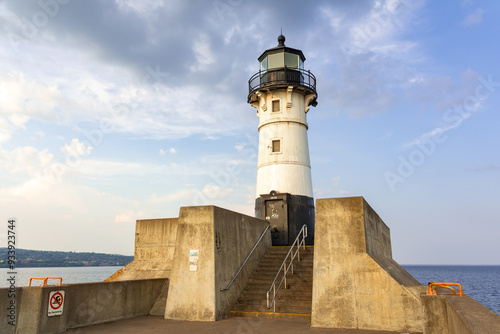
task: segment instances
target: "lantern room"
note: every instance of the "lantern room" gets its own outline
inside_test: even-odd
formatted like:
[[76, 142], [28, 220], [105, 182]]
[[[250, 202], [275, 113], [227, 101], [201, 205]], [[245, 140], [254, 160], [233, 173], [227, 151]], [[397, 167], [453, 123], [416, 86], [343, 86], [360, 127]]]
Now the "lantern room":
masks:
[[[301, 50], [296, 49], [285, 46], [285, 37], [281, 34], [278, 38], [278, 46], [267, 50], [258, 58], [260, 65], [260, 70], [249, 79], [249, 88], [248, 103], [256, 101], [257, 97], [253, 94], [259, 91], [263, 91], [277, 89], [292, 86], [304, 92], [304, 94], [315, 94], [317, 97], [316, 86], [316, 77], [309, 71], [304, 70], [304, 65], [305, 57]], [[311, 102], [314, 106], [315, 99]]]

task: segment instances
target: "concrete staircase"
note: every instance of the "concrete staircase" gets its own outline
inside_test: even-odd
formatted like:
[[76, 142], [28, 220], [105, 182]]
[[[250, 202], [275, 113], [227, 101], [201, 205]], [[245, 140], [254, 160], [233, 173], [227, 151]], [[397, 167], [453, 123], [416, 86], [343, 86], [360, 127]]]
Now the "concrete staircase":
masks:
[[[294, 274], [289, 273], [286, 280], [287, 286], [283, 283], [275, 301], [276, 305], [276, 313], [273, 312], [273, 308], [267, 309], [267, 303], [266, 294], [271, 284], [290, 248], [289, 246], [274, 246], [269, 248], [259, 266], [251, 277], [248, 285], [231, 311], [231, 315], [244, 316], [282, 318], [310, 318], [312, 303], [313, 250], [313, 246], [306, 246], [306, 249], [301, 248], [300, 253], [300, 262], [294, 261]], [[282, 276], [280, 275], [277, 282], [279, 285]]]

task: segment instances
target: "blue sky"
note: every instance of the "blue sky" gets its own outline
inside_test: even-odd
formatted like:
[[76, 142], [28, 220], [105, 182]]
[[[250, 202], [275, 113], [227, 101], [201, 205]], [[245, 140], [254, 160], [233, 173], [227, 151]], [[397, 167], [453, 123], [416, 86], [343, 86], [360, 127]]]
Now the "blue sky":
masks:
[[301, 49], [307, 58], [304, 66], [317, 76], [318, 106], [308, 112], [309, 140], [315, 198], [363, 196], [391, 229], [393, 256], [401, 264], [500, 264], [500, 207], [498, 191], [500, 187], [500, 131], [499, 1], [314, 1], [259, 1], [237, 0], [192, 1], [128, 0], [103, 1], [51, 0], [32, 1], [0, 0], [0, 211], [5, 228], [0, 228], [1, 244], [6, 244], [7, 219], [14, 216], [18, 221], [18, 247], [31, 249], [99, 252], [133, 254], [135, 219], [178, 216], [180, 206], [211, 204], [253, 215], [257, 160], [258, 120], [255, 109], [246, 103], [249, 79], [259, 68], [257, 57], [266, 49], [276, 46], [281, 27], [289, 47]]

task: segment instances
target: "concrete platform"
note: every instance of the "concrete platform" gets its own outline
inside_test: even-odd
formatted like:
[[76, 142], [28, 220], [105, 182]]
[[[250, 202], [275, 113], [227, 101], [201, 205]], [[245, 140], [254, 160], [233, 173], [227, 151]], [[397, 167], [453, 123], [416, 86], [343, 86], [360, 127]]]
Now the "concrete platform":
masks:
[[306, 333], [320, 334], [322, 333], [345, 334], [393, 334], [398, 332], [355, 330], [329, 329], [319, 328], [311, 328], [308, 320], [271, 319], [265, 318], [231, 317], [215, 322], [195, 322], [172, 320], [166, 320], [159, 316], [142, 316], [140, 317], [125, 319], [107, 323], [89, 326], [77, 329], [68, 330], [67, 333], [84, 334], [97, 334], [118, 333], [122, 334], [133, 333], [142, 333], [146, 334], [151, 333], [173, 333], [180, 334], [184, 333], [188, 334], [197, 333], [232, 333], [274, 333], [287, 333], [291, 334]]

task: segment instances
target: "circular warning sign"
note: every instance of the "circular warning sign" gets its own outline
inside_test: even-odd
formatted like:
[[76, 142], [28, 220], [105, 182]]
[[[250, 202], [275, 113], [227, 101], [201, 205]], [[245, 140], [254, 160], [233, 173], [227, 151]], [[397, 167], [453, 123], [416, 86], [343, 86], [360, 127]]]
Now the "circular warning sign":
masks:
[[50, 307], [55, 310], [59, 309], [63, 303], [64, 299], [63, 295], [59, 292], [57, 292], [53, 294], [50, 299]]

